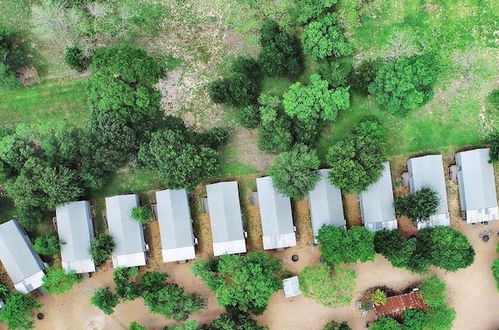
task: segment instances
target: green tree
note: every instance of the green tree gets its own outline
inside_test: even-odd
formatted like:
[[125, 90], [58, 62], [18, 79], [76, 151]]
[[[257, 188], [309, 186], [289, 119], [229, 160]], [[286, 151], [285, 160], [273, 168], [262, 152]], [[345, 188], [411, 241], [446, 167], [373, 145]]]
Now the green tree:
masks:
[[383, 316], [371, 324], [370, 325], [370, 329], [373, 330], [402, 330], [403, 328], [401, 324], [399, 323], [394, 319], [390, 317], [384, 316]]
[[499, 291], [499, 258], [498, 258], [494, 260], [492, 264], [491, 269], [493, 276], [496, 282], [496, 286], [498, 291]]
[[368, 90], [375, 98], [380, 107], [395, 115], [405, 115], [411, 110], [423, 105], [431, 99], [433, 95], [432, 89], [436, 81], [439, 68], [436, 58], [433, 55], [427, 54], [404, 58], [387, 60], [380, 64], [377, 70], [374, 82], [369, 85]]
[[488, 144], [490, 149], [489, 154], [489, 160], [491, 163], [495, 163], [499, 161], [499, 129], [495, 129], [495, 130], [488, 134], [488, 135], [485, 142]]
[[246, 312], [231, 308], [227, 308], [227, 312], [221, 315], [210, 324], [202, 327], [203, 330], [263, 330], [268, 329], [263, 326], [259, 326], [255, 320], [251, 318], [250, 314], [246, 313]]
[[341, 323], [339, 323], [335, 321], [329, 321], [331, 322], [327, 323], [323, 329], [324, 330], [351, 330], [351, 328], [349, 327], [347, 322], [345, 321]]
[[406, 310], [402, 313], [403, 325], [404, 330], [424, 330], [426, 326], [428, 317], [427, 312], [421, 309], [416, 308], [412, 308]]
[[292, 198], [297, 199], [303, 198], [310, 191], [315, 187], [320, 178], [319, 174], [317, 170], [320, 164], [320, 162], [316, 152], [303, 145], [297, 145], [290, 151], [282, 153], [276, 157], [268, 170], [269, 175], [271, 176], [274, 187], [281, 193]]
[[425, 304], [432, 308], [441, 306], [445, 305], [446, 299], [447, 298], [446, 293], [446, 286], [445, 282], [435, 275], [433, 275], [426, 279], [421, 283], [420, 288], [420, 293], [423, 300]]
[[151, 208], [148, 206], [143, 206], [139, 207], [134, 207], [131, 212], [131, 215], [134, 220], [141, 224], [145, 224], [149, 223], [152, 219], [153, 215]]
[[115, 243], [112, 236], [105, 234], [101, 233], [92, 240], [90, 250], [91, 255], [94, 262], [96, 266], [103, 264], [111, 255], [115, 247]]
[[194, 320], [190, 320], [183, 323], [177, 325], [167, 326], [163, 329], [166, 330], [200, 330], [204, 328], [199, 327], [196, 321]]
[[9, 329], [31, 329], [34, 325], [34, 312], [41, 308], [41, 304], [37, 302], [34, 298], [30, 296], [14, 290], [8, 297], [5, 302], [5, 304], [0, 310], [0, 321], [6, 323]]
[[379, 122], [372, 120], [362, 120], [356, 127], [351, 135], [331, 146], [328, 152], [327, 161], [330, 166], [329, 181], [335, 186], [341, 189], [346, 193], [360, 193], [366, 190], [369, 185], [376, 182], [382, 176], [383, 164], [386, 160], [385, 151], [385, 131]]
[[323, 79], [327, 81], [330, 87], [335, 88], [341, 87], [345, 87], [349, 86], [349, 81], [353, 68], [351, 59], [346, 60], [326, 61], [320, 61], [318, 68], [318, 73]]
[[283, 104], [285, 112], [291, 117], [295, 117], [301, 120], [307, 120], [320, 118], [324, 120], [332, 120], [336, 119], [338, 111], [347, 109], [350, 105], [348, 88], [342, 87], [330, 91], [328, 82], [324, 80], [317, 74], [313, 74], [310, 78], [309, 84], [304, 86], [299, 81], [290, 86], [289, 90], [283, 95]]
[[364, 95], [368, 96], [368, 87], [374, 80], [376, 76], [376, 64], [373, 60], [369, 60], [361, 63], [361, 64], [354, 68], [350, 77], [350, 81], [352, 89]]
[[76, 273], [67, 273], [64, 269], [53, 267], [49, 267], [43, 279], [43, 288], [47, 290], [50, 294], [60, 294], [70, 290], [74, 285], [81, 282], [81, 280]]
[[0, 63], [0, 90], [13, 90], [21, 87], [22, 85], [16, 75], [10, 68], [9, 66], [1, 62]]
[[60, 243], [56, 235], [50, 234], [49, 235], [45, 235], [36, 237], [34, 242], [34, 246], [35, 251], [41, 255], [46, 256], [53, 256], [59, 253], [60, 251]]
[[260, 112], [258, 107], [254, 105], [250, 105], [240, 109], [237, 114], [237, 117], [238, 123], [245, 127], [249, 129], [254, 129], [258, 127], [261, 121]]
[[321, 16], [337, 3], [337, 0], [294, 0], [295, 5], [293, 9], [293, 13], [298, 23], [307, 23], [310, 19], [315, 19]]
[[113, 276], [113, 280], [115, 285], [116, 294], [119, 298], [132, 301], [139, 297], [141, 294], [141, 287], [137, 284], [130, 280], [136, 277], [138, 273], [138, 267], [124, 268], [119, 267], [114, 270]]
[[371, 298], [372, 301], [375, 306], [383, 306], [385, 305], [387, 301], [387, 297], [385, 292], [379, 289], [377, 289], [372, 293]]
[[438, 206], [440, 202], [437, 192], [429, 187], [424, 187], [419, 190], [400, 197], [395, 198], [394, 204], [397, 214], [406, 216], [414, 222], [423, 222], [428, 220], [433, 215], [437, 213]]
[[101, 288], [96, 291], [90, 300], [91, 304], [97, 307], [102, 310], [106, 314], [112, 314], [115, 308], [119, 302], [118, 296], [114, 294], [107, 288]]
[[129, 324], [129, 330], [146, 330], [148, 329], [144, 326], [134, 321]]
[[292, 133], [292, 128], [293, 122], [284, 112], [280, 98], [278, 96], [270, 94], [261, 94], [258, 100], [259, 104], [259, 110], [261, 118], [261, 124], [258, 130], [258, 145], [261, 150], [268, 152], [282, 152], [290, 150], [293, 144], [294, 140]]
[[374, 246], [376, 253], [382, 254], [386, 258], [389, 260], [394, 267], [408, 268], [412, 258], [416, 250], [416, 245], [417, 243], [415, 238], [410, 239], [406, 239], [400, 234], [398, 230], [380, 230], [375, 233]]
[[214, 291], [218, 302], [221, 306], [231, 306], [246, 312], [252, 312], [256, 314], [261, 314], [265, 310], [271, 295], [282, 287], [283, 266], [281, 261], [264, 252], [253, 252], [244, 256], [234, 255], [224, 255], [218, 258], [214, 258], [209, 261], [200, 260], [195, 262], [192, 269], [194, 275], [201, 278], [212, 291]]
[[426, 325], [427, 329], [436, 330], [451, 330], [456, 316], [455, 310], [449, 307], [445, 306], [439, 306], [441, 307], [431, 308], [427, 313], [428, 318]]
[[349, 56], [352, 52], [352, 48], [351, 46], [341, 32], [341, 27], [338, 21], [338, 15], [334, 13], [329, 13], [314, 21], [312, 21], [306, 25], [301, 36], [304, 52], [311, 55], [314, 60], [322, 60], [331, 56], [338, 57]]
[[305, 296], [316, 300], [327, 307], [332, 308], [349, 305], [352, 301], [355, 288], [355, 284], [356, 274], [354, 270], [338, 267], [333, 270], [323, 263], [305, 267], [299, 276], [300, 288]]
[[374, 233], [369, 231], [362, 227], [353, 227], [348, 230], [330, 225], [324, 225], [319, 231], [317, 238], [320, 244], [321, 256], [325, 263], [331, 266], [334, 266], [341, 263], [355, 263], [359, 261], [364, 262], [374, 260], [375, 256], [374, 245]]
[[85, 56], [83, 52], [80, 48], [76, 47], [67, 47], [65, 51], [64, 58], [65, 63], [72, 69], [76, 71], [81, 73], [85, 71], [89, 66], [92, 58]]

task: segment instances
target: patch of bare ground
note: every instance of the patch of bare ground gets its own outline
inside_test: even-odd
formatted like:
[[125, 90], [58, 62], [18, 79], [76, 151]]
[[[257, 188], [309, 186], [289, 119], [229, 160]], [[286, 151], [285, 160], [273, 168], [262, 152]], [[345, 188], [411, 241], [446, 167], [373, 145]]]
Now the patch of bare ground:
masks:
[[309, 208], [309, 204], [308, 200], [303, 199], [292, 202], [292, 207], [294, 218], [294, 223], [297, 229], [298, 240], [296, 244], [304, 246], [309, 245], [313, 242], [313, 233], [311, 225], [311, 220]]
[[248, 251], [260, 251], [263, 249], [262, 230], [259, 209], [252, 197], [254, 191], [256, 191], [256, 178], [260, 175], [256, 174], [254, 175], [248, 175], [244, 176], [240, 179], [238, 179], [241, 204], [241, 208], [243, 219], [244, 227], [248, 235], [246, 241]]
[[236, 126], [232, 135], [231, 146], [236, 152], [235, 156], [237, 160], [256, 169], [260, 172], [265, 172], [272, 162], [276, 155], [265, 153], [258, 148], [257, 138], [258, 139], [256, 130], [250, 130], [240, 126]]
[[359, 196], [355, 194], [347, 194], [349, 195], [344, 195], [343, 200], [344, 210], [346, 218], [347, 226], [350, 228], [354, 226], [362, 226], [361, 211], [360, 212]]
[[213, 244], [210, 221], [208, 214], [203, 211], [203, 200], [206, 196], [206, 190], [205, 186], [198, 186], [192, 194], [190, 202], [191, 208], [191, 213], [193, 220], [193, 226], [194, 234], [198, 239], [198, 244], [196, 247], [196, 257], [198, 258], [207, 259], [213, 256]]

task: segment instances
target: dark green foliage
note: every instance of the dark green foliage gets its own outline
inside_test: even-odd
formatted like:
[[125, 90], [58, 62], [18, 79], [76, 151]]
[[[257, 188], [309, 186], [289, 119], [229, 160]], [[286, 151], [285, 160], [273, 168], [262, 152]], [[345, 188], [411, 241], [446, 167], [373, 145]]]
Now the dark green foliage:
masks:
[[258, 127], [261, 121], [259, 108], [257, 106], [253, 105], [249, 105], [240, 109], [237, 114], [237, 120], [239, 124], [249, 129], [254, 129]]
[[199, 327], [196, 321], [197, 320], [190, 320], [183, 323], [175, 325], [168, 326], [164, 327], [164, 329], [162, 330], [201, 330], [205, 328], [203, 327]]
[[448, 330], [452, 329], [452, 326], [456, 316], [455, 310], [449, 307], [445, 306], [435, 308], [431, 308], [427, 313], [428, 320], [426, 324], [427, 329], [436, 330]]
[[366, 190], [369, 185], [375, 182], [381, 177], [383, 169], [383, 164], [386, 160], [385, 151], [385, 131], [379, 122], [372, 120], [363, 120], [357, 126], [352, 133], [347, 138], [332, 145], [329, 150], [327, 157], [327, 161], [331, 168], [329, 179], [332, 184], [341, 189], [346, 193], [360, 193]]
[[60, 294], [70, 290], [74, 285], [82, 281], [81, 280], [76, 273], [66, 273], [65, 269], [50, 267], [47, 271], [43, 279], [43, 286], [49, 293], [54, 294]]
[[0, 90], [13, 90], [18, 88], [22, 86], [16, 75], [10, 68], [9, 66], [1, 62], [0, 63]]
[[329, 86], [333, 88], [342, 87], [346, 87], [350, 85], [349, 81], [353, 68], [351, 60], [347, 60], [327, 61], [320, 61], [318, 68], [318, 74], [329, 83]]
[[91, 304], [97, 307], [102, 310], [106, 314], [112, 314], [115, 308], [119, 302], [118, 296], [114, 294], [107, 288], [101, 288], [96, 291], [90, 300]]
[[203, 330], [264, 330], [267, 328], [263, 326], [259, 326], [255, 320], [251, 318], [250, 314], [246, 313], [246, 312], [231, 308], [227, 308], [227, 312], [221, 315], [210, 324], [202, 327]]
[[220, 127], [216, 127], [210, 129], [203, 133], [197, 134], [193, 134], [198, 144], [201, 144], [213, 149], [219, 149], [227, 144], [229, 137], [229, 132], [227, 129]]
[[115, 284], [116, 295], [121, 299], [133, 301], [141, 295], [141, 287], [137, 284], [131, 281], [131, 278], [137, 277], [138, 270], [136, 267], [128, 268], [115, 268], [113, 275], [113, 280]]
[[493, 131], [487, 136], [486, 143], [489, 144], [490, 151], [489, 152], [489, 160], [491, 163], [495, 163], [499, 161], [499, 129], [496, 129]]
[[404, 215], [411, 219], [414, 223], [427, 221], [432, 215], [436, 214], [438, 207], [440, 201], [437, 192], [429, 187], [423, 187], [418, 191], [409, 193], [403, 196], [395, 198], [394, 204], [397, 215]]
[[72, 69], [76, 71], [81, 73], [88, 69], [91, 61], [91, 58], [84, 55], [83, 51], [77, 47], [67, 47], [65, 51], [64, 58], [65, 63]]
[[324, 330], [351, 330], [351, 329], [346, 321], [339, 323], [335, 321], [329, 321], [331, 322], [327, 323], [323, 329]]
[[258, 145], [261, 150], [268, 152], [282, 152], [290, 150], [293, 144], [292, 126], [293, 124], [291, 119], [284, 113], [281, 102], [279, 97], [271, 94], [262, 94], [259, 98], [259, 110], [261, 117], [261, 124], [258, 130]]
[[499, 291], [499, 258], [498, 258], [494, 260], [491, 267], [492, 274], [496, 282], [496, 286], [498, 291]]
[[37, 302], [34, 298], [30, 296], [14, 290], [8, 297], [5, 302], [5, 304], [0, 310], [0, 322], [5, 322], [10, 329], [32, 329], [34, 326], [34, 312], [41, 308], [41, 304]]
[[27, 49], [22, 37], [16, 33], [9, 30], [0, 23], [0, 90], [9, 90], [21, 87], [21, 84], [17, 77], [19, 71], [29, 64], [29, 57]]
[[493, 109], [499, 110], [499, 89], [495, 89], [488, 95], [487, 99], [492, 105], [495, 108]]
[[429, 262], [426, 257], [423, 262], [419, 260], [415, 263], [417, 259], [415, 257], [418, 241], [414, 238], [406, 239], [399, 234], [398, 230], [382, 230], [375, 233], [374, 245], [376, 253], [380, 253], [391, 262], [394, 267], [407, 268], [417, 272], [425, 272], [429, 266]]
[[134, 207], [131, 212], [131, 215], [134, 220], [141, 224], [145, 224], [149, 223], [152, 219], [153, 215], [151, 208], [148, 206], [143, 206], [139, 207]]
[[269, 76], [288, 76], [293, 77], [297, 76], [301, 73], [303, 65], [298, 42], [294, 37], [281, 29], [281, 28], [275, 21], [267, 20], [264, 24], [260, 32], [260, 42], [262, 49], [258, 56], [258, 61], [264, 73]]
[[403, 322], [403, 326], [404, 330], [424, 330], [427, 322], [427, 312], [421, 309], [416, 308], [412, 308], [404, 311], [402, 315]]
[[58, 236], [51, 234], [53, 235], [47, 235], [35, 237], [34, 246], [35, 251], [41, 255], [46, 256], [53, 256], [59, 253], [60, 251], [60, 243], [57, 237]]
[[318, 19], [307, 24], [301, 36], [304, 52], [311, 55], [314, 60], [322, 60], [332, 56], [337, 57], [349, 56], [352, 52], [352, 48], [342, 33], [337, 14], [333, 13], [329, 13]]
[[411, 57], [385, 61], [378, 66], [374, 82], [369, 85], [368, 90], [375, 98], [380, 107], [395, 115], [406, 115], [409, 111], [426, 103], [433, 97], [433, 87], [436, 81], [439, 67], [436, 58], [432, 55], [426, 54]]
[[147, 328], [134, 321], [132, 322], [131, 322], [129, 326], [129, 330], [147, 330]]
[[110, 47], [98, 50], [93, 58], [91, 66], [92, 72], [88, 85], [89, 93], [89, 101], [92, 107], [96, 110], [113, 114], [115, 118], [120, 118], [128, 122], [135, 123], [150, 118], [155, 115], [159, 108], [160, 93], [153, 87], [163, 75], [164, 71], [157, 61], [148, 55], [144, 50], [128, 46], [120, 46], [118, 47]]
[[350, 80], [350, 84], [352, 89], [364, 95], [368, 95], [368, 87], [374, 80], [376, 76], [376, 63], [373, 61], [363, 61], [359, 66], [355, 67], [351, 75]]
[[430, 307], [439, 307], [445, 305], [446, 299], [446, 286], [445, 282], [435, 275], [433, 275], [426, 279], [421, 283], [420, 288], [420, 293], [424, 303]]
[[268, 174], [272, 177], [272, 181], [275, 188], [281, 193], [294, 199], [298, 199], [303, 198], [307, 193], [313, 189], [320, 178], [317, 170], [320, 164], [316, 151], [311, 149], [304, 145], [297, 145], [290, 151], [281, 153], [276, 157], [268, 170]]
[[144, 291], [148, 291], [153, 292], [158, 290], [162, 288], [168, 275], [164, 273], [154, 272], [148, 272], [142, 277], [141, 281], [142, 285]]
[[111, 255], [115, 247], [115, 244], [112, 236], [105, 234], [101, 233], [91, 241], [91, 246], [90, 251], [94, 262], [96, 266], [103, 264]]
[[318, 18], [324, 13], [330, 10], [337, 2], [337, 0], [295, 0], [295, 7], [293, 10], [294, 15], [299, 23], [307, 23], [309, 20]]
[[402, 330], [403, 328], [401, 324], [399, 323], [394, 319], [390, 317], [384, 316], [383, 316], [374, 322], [370, 324], [370, 329], [373, 330]]
[[8, 287], [0, 282], [0, 300], [4, 301], [8, 298], [9, 292], [9, 291]]
[[351, 263], [371, 261], [375, 259], [374, 242], [374, 233], [367, 230], [362, 227], [353, 227], [348, 230], [329, 225], [330, 226], [323, 226], [319, 231], [317, 238], [321, 246], [321, 256], [324, 262], [331, 266], [337, 265], [341, 263]]
[[245, 312], [251, 312], [257, 314], [261, 314], [265, 310], [271, 295], [282, 287], [283, 266], [281, 261], [266, 253], [262, 252], [253, 252], [244, 256], [234, 255], [224, 255], [218, 258], [214, 258], [209, 261], [200, 260], [195, 262], [192, 269], [194, 275], [201, 278], [210, 289], [215, 292], [219, 305], [226, 307], [233, 307], [241, 310]]

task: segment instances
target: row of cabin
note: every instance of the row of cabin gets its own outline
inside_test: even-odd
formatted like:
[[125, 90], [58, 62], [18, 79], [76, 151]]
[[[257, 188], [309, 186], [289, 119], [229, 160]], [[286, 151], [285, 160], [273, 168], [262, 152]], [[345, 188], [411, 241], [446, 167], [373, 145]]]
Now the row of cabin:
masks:
[[[457, 177], [463, 218], [469, 223], [483, 222], [498, 219], [499, 215], [493, 168], [489, 162], [488, 149], [478, 149], [456, 153]], [[242, 219], [237, 182], [221, 182], [206, 186], [205, 212], [210, 216], [214, 256], [246, 252], [245, 233]], [[193, 234], [192, 221], [187, 192], [183, 190], [163, 190], [156, 193], [157, 204], [155, 210], [160, 228], [163, 262], [185, 261], [194, 259], [197, 241]], [[96, 268], [90, 254], [90, 245], [94, 235], [89, 201], [78, 201], [59, 206], [56, 210], [57, 228], [61, 245], [62, 266], [66, 271], [80, 274], [94, 272]], [[148, 247], [144, 239], [143, 226], [131, 218], [131, 210], [139, 205], [138, 195], [131, 194], [106, 198], [106, 216], [109, 232], [114, 239], [116, 246], [112, 256], [113, 267], [145, 266]], [[0, 259], [18, 291], [27, 293], [41, 287], [45, 267], [18, 221], [12, 220], [0, 225]], [[264, 249], [281, 249], [297, 245], [292, 213], [290, 199], [278, 193], [274, 188], [270, 176], [256, 179], [257, 189], [255, 204], [259, 205]], [[428, 222], [420, 224], [419, 228], [449, 224], [449, 218], [443, 161], [441, 155], [432, 155], [408, 159], [408, 164], [408, 183], [411, 191], [417, 191], [424, 187], [431, 187], [438, 193], [440, 200], [438, 211]], [[365, 227], [372, 231], [397, 228], [397, 221], [393, 204], [393, 190], [389, 163], [386, 162], [380, 179], [359, 196], [362, 218]], [[329, 170], [320, 170], [320, 180], [309, 196], [312, 226], [315, 237], [322, 225], [346, 226], [342, 203], [341, 191], [330, 184], [327, 177]]]

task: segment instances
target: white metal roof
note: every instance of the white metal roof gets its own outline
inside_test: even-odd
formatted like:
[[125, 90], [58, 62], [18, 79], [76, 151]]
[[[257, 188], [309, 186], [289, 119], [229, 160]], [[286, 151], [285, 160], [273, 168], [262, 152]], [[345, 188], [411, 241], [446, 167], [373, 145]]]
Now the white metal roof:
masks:
[[287, 278], [283, 280], [283, 286], [285, 297], [292, 297], [300, 295], [302, 294], [299, 284], [299, 280], [298, 276], [292, 276], [294, 277]]
[[60, 241], [64, 242], [61, 246], [61, 260], [63, 269], [69, 272], [82, 273], [95, 272], [95, 266], [90, 253], [91, 240], [93, 239], [93, 226], [90, 211], [90, 205], [88, 201], [79, 201], [61, 205], [56, 208], [57, 228]]
[[125, 267], [142, 266], [146, 264], [145, 259], [145, 243], [142, 225], [132, 219], [131, 210], [139, 205], [138, 196], [134, 194], [129, 195], [122, 195], [106, 198], [106, 210], [109, 232], [115, 242], [116, 246], [112, 258], [114, 267]]

